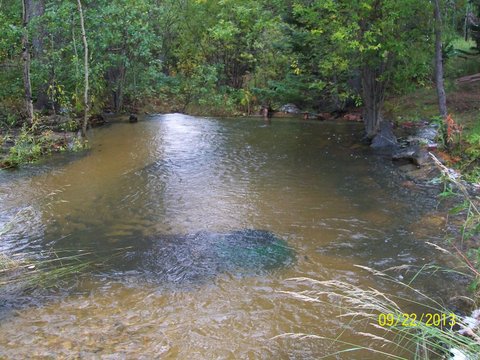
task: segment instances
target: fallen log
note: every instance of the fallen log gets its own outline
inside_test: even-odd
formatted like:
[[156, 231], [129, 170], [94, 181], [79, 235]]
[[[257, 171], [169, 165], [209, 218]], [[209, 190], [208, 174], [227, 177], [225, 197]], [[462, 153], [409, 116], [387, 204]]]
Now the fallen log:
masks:
[[478, 81], [480, 81], [480, 73], [476, 73], [478, 74], [475, 74], [463, 77], [456, 79], [456, 83], [460, 84], [467, 83], [472, 83]]

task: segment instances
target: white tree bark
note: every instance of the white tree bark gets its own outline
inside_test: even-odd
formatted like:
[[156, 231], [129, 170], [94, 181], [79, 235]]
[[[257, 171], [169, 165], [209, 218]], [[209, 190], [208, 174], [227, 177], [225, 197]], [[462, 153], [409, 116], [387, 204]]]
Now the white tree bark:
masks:
[[82, 7], [81, 0], [77, 0], [79, 16], [80, 16], [81, 32], [82, 39], [84, 48], [84, 116], [81, 129], [81, 134], [84, 139], [86, 136], [86, 132], [88, 123], [89, 103], [88, 92], [89, 94], [89, 72], [88, 57], [89, 59], [88, 45], [85, 28], [84, 21], [83, 9]]

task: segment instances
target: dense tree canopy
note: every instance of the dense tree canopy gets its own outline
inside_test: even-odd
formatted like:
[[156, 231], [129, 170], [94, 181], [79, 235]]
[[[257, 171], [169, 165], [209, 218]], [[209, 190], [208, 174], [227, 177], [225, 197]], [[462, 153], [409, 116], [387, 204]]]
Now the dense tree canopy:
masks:
[[[247, 113], [262, 105], [278, 106], [289, 101], [311, 111], [330, 111], [342, 109], [349, 105], [363, 105], [368, 134], [375, 134], [382, 119], [382, 104], [386, 94], [402, 91], [411, 86], [428, 84], [433, 81], [434, 30], [435, 26], [432, 0], [372, 0], [364, 1], [342, 0], [277, 0], [273, 1], [195, 0], [83, 0], [86, 34], [90, 50], [88, 58], [92, 112], [107, 110], [115, 112], [137, 108], [150, 101], [176, 111], [192, 111], [196, 109], [212, 113]], [[31, 57], [32, 96], [37, 109], [80, 115], [83, 111], [84, 71], [82, 37], [76, 1], [46, 0], [25, 0], [28, 16], [29, 53]], [[13, 111], [24, 116], [22, 70], [22, 15], [21, 2], [0, 0], [0, 105], [0, 112]], [[444, 22], [452, 29], [462, 31], [464, 7], [476, 8], [476, 2], [446, 1], [439, 4], [451, 20]]]

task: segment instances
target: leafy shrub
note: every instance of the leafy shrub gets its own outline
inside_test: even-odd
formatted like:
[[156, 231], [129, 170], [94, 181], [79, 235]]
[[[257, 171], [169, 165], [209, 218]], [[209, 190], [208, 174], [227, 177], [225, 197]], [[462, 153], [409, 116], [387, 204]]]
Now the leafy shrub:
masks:
[[[34, 130], [29, 127], [24, 125], [19, 135], [16, 139], [14, 146], [10, 148], [8, 156], [3, 160], [2, 167], [17, 167], [22, 164], [37, 161], [42, 155], [49, 154], [55, 146], [56, 141], [53, 136], [53, 132], [49, 130], [42, 132], [39, 136], [35, 135]], [[56, 146], [57, 150], [62, 150], [62, 147]]]
[[73, 119], [69, 119], [69, 120], [65, 122], [60, 125], [60, 130], [66, 132], [73, 132], [78, 131], [80, 127], [78, 122]]
[[0, 112], [0, 128], [4, 128], [7, 129], [15, 127], [18, 123], [18, 119], [14, 114], [10, 113], [2, 114]]
[[35, 160], [39, 158], [42, 153], [42, 149], [39, 143], [35, 139], [34, 135], [24, 127], [20, 135], [17, 139], [14, 146], [10, 150], [9, 155], [6, 160], [13, 168], [23, 163], [27, 163]]
[[477, 158], [480, 158], [480, 123], [477, 123], [468, 133], [466, 136], [467, 146], [465, 153], [469, 155], [469, 156]]
[[24, 111], [23, 101], [16, 99], [10, 98], [0, 99], [0, 128], [9, 129], [18, 126], [22, 117], [23, 117]]

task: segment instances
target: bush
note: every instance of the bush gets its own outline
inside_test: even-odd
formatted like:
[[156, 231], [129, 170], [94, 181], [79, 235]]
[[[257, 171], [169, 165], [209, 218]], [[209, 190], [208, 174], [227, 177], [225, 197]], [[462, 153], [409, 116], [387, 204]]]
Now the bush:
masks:
[[23, 101], [17, 99], [13, 99], [9, 98], [7, 99], [2, 99], [0, 102], [0, 128], [9, 129], [18, 126], [22, 117], [24, 113]]
[[466, 136], [467, 145], [466, 152], [469, 156], [477, 158], [480, 158], [480, 123], [478, 122], [477, 122], [474, 127], [474, 128], [469, 131]]
[[38, 136], [35, 135], [33, 129], [24, 125], [20, 133], [15, 142], [14, 146], [10, 148], [8, 156], [3, 160], [2, 167], [9, 168], [17, 167], [22, 164], [37, 161], [41, 156], [51, 152], [55, 142], [52, 131], [46, 130]]

